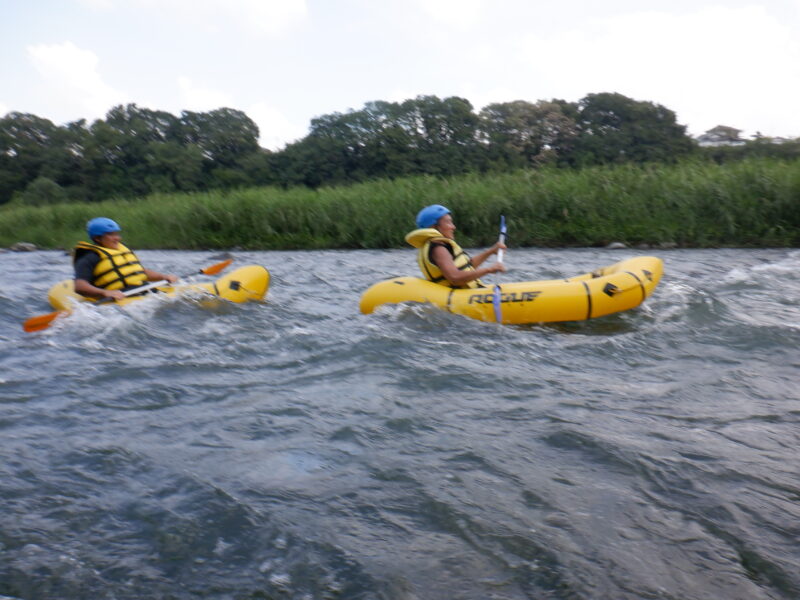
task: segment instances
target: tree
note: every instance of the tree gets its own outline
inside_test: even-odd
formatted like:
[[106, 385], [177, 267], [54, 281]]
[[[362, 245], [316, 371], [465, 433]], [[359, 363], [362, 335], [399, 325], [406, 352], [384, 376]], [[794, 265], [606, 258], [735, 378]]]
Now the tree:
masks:
[[[484, 149], [479, 139], [479, 121], [468, 101], [455, 97], [442, 100], [434, 96], [421, 96], [399, 104], [387, 102], [368, 102], [362, 110], [324, 115], [311, 121], [311, 133], [301, 141], [286, 148], [284, 152], [293, 166], [292, 172], [310, 185], [359, 181], [367, 178], [390, 177], [423, 173], [446, 175], [464, 172], [476, 168], [484, 157]], [[313, 160], [314, 173], [299, 164], [305, 160]]]
[[58, 128], [50, 121], [27, 113], [11, 112], [0, 120], [0, 203], [8, 202], [12, 197], [14, 191], [23, 189], [38, 176], [43, 166], [46, 162], [48, 150], [52, 144], [52, 139]]
[[456, 97], [452, 97], [442, 100], [435, 96], [419, 96], [414, 99], [407, 100], [400, 104], [398, 115], [398, 126], [407, 134], [410, 145], [415, 151], [415, 159], [419, 172], [432, 174], [447, 175], [465, 172], [474, 169], [484, 157], [484, 150], [479, 141], [479, 119], [468, 100]]
[[98, 176], [107, 180], [102, 187], [118, 195], [144, 195], [153, 191], [169, 191], [177, 188], [172, 173], [183, 152], [180, 143], [180, 121], [173, 115], [167, 112], [140, 108], [133, 104], [111, 108], [103, 122], [96, 122], [93, 126], [93, 132], [100, 156], [95, 156]]
[[40, 206], [65, 202], [68, 201], [68, 197], [64, 189], [55, 182], [45, 177], [38, 177], [26, 187], [25, 191], [17, 196], [17, 201], [23, 204], [33, 206]]
[[311, 175], [311, 179], [316, 181], [314, 186], [324, 183], [342, 183], [350, 181], [359, 181], [365, 177], [364, 169], [365, 149], [375, 135], [370, 116], [366, 111], [350, 111], [346, 113], [333, 113], [312, 119], [309, 136], [305, 139], [304, 150], [308, 157], [314, 156], [319, 172], [315, 175]]
[[86, 181], [91, 200], [115, 196], [140, 196], [156, 191], [189, 191], [218, 187], [226, 188], [250, 184], [250, 178], [242, 165], [245, 158], [261, 150], [257, 145], [258, 127], [241, 111], [223, 108], [209, 113], [184, 112], [181, 119], [167, 112], [139, 108], [135, 104], [113, 107], [103, 120], [95, 121], [89, 129], [89, 136], [83, 148]]
[[180, 123], [178, 118], [166, 111], [156, 111], [144, 108], [140, 108], [135, 104], [129, 104], [125, 106], [120, 105], [113, 108], [106, 114], [105, 122], [110, 127], [130, 140], [143, 144], [154, 142], [162, 143], [178, 139], [180, 134]]
[[659, 104], [634, 100], [617, 93], [588, 94], [579, 103], [579, 116], [578, 121], [579, 133], [572, 161], [576, 165], [619, 163], [625, 162], [672, 161], [690, 152], [694, 147], [691, 138], [687, 135], [685, 126], [677, 124], [675, 113]]
[[280, 183], [285, 186], [298, 185], [303, 185], [314, 188], [327, 184], [343, 183], [348, 181], [346, 149], [340, 141], [323, 135], [316, 135], [312, 133], [301, 140], [287, 145], [284, 150], [276, 155], [273, 163], [280, 174]]
[[103, 120], [96, 120], [90, 127], [90, 137], [84, 150], [88, 200], [102, 200], [107, 198], [147, 194], [144, 144], [130, 138], [127, 131], [118, 124], [114, 126]]
[[244, 171], [252, 185], [258, 185], [262, 186], [279, 184], [280, 182], [278, 173], [275, 167], [275, 157], [278, 155], [266, 149], [260, 148], [259, 150], [244, 157], [240, 162], [241, 169]]
[[313, 158], [317, 168], [314, 174], [309, 173], [302, 178], [306, 181], [314, 180], [316, 186], [323, 182], [336, 183], [359, 181], [368, 178], [395, 176], [417, 172], [417, 161], [413, 158], [417, 151], [407, 131], [400, 124], [401, 109], [397, 103], [381, 102], [367, 102], [362, 110], [324, 115], [312, 120], [310, 134], [299, 145], [293, 145], [288, 153], [296, 158], [300, 156], [301, 148], [307, 159]]
[[568, 114], [569, 105], [563, 101], [540, 101], [535, 104], [519, 100], [514, 102], [490, 104], [483, 109], [480, 114], [482, 128], [490, 147], [490, 152], [494, 160], [499, 160], [509, 167], [534, 166], [547, 162], [556, 161], [561, 157], [568, 155], [578, 134], [577, 124], [574, 118]]
[[170, 140], [162, 143], [150, 142], [147, 146], [145, 157], [148, 170], [148, 188], [152, 191], [195, 191], [205, 188], [204, 163], [202, 150], [196, 145], [182, 145], [177, 141]]
[[87, 190], [85, 149], [90, 139], [90, 133], [83, 119], [57, 128], [53, 135], [51, 145], [48, 149], [39, 176], [48, 178], [58, 184], [71, 199], [80, 200], [85, 199]]
[[243, 158], [260, 149], [258, 143], [259, 131], [257, 125], [243, 111], [227, 108], [222, 108], [206, 113], [197, 113], [183, 110], [180, 122], [180, 131], [181, 141], [184, 145], [193, 144], [200, 148], [206, 160], [216, 163], [217, 166], [236, 167]]

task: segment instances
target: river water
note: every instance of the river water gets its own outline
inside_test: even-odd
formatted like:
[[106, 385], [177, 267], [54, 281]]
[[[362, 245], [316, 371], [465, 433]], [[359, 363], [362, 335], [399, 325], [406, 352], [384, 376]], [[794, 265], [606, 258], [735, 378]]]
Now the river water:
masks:
[[[203, 307], [192, 299], [149, 299], [129, 306], [86, 308], [40, 333], [23, 333], [22, 320], [50, 310], [44, 298], [51, 283], [69, 276], [68, 258], [61, 252], [0, 253], [0, 596], [17, 599], [444, 599], [777, 599], [800, 598], [800, 250], [675, 250], [656, 252], [665, 262], [665, 276], [652, 297], [637, 310], [593, 321], [542, 326], [503, 326], [475, 321], [419, 305], [385, 307], [368, 317], [357, 312], [360, 293], [378, 279], [415, 273], [413, 251], [235, 252], [236, 264], [263, 263], [274, 277], [265, 303]], [[576, 275], [643, 252], [594, 249], [515, 249], [508, 253], [504, 282]], [[144, 263], [163, 271], [190, 272], [222, 260], [212, 252], [140, 252]]]

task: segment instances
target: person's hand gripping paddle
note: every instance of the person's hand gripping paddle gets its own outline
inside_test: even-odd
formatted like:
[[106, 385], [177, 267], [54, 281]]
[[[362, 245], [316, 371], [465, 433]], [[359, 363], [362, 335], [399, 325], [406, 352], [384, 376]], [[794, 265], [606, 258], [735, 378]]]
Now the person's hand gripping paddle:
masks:
[[[499, 283], [494, 285], [493, 294], [493, 305], [495, 318], [497, 323], [502, 323], [501, 296], [501, 288]], [[499, 242], [504, 244], [505, 242], [507, 230], [504, 216], [501, 214], [500, 221], [500, 225]], [[503, 250], [501, 247], [497, 252], [497, 263], [503, 263]]]

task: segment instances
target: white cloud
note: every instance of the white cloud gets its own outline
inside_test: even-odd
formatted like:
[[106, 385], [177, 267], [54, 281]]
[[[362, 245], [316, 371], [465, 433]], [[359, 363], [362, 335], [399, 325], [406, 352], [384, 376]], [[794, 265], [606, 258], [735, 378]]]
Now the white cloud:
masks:
[[182, 99], [182, 106], [187, 110], [202, 112], [208, 111], [224, 107], [233, 107], [234, 101], [233, 96], [225, 92], [196, 85], [190, 78], [183, 76], [178, 78], [178, 84]]
[[546, 39], [528, 39], [523, 46], [531, 68], [564, 93], [571, 93], [573, 101], [591, 92], [618, 92], [640, 100], [652, 100], [675, 111], [680, 122], [693, 124], [694, 133], [699, 133], [720, 123], [743, 129], [761, 129], [766, 135], [799, 134], [800, 126], [795, 107], [783, 100], [800, 96], [800, 45], [790, 29], [760, 7], [727, 8], [716, 6], [685, 14], [643, 12], [594, 21], [589, 27], [564, 32]]
[[[168, 16], [183, 26], [191, 28], [202, 27], [206, 29], [218, 29], [230, 22], [238, 28], [271, 35], [283, 34], [308, 15], [306, 0], [135, 0], [140, 4], [152, 9], [161, 17]], [[114, 2], [118, 5], [126, 4], [123, 0], [84, 0], [84, 1], [108, 3]]]
[[307, 16], [307, 8], [305, 0], [239, 0], [239, 2], [230, 2], [230, 0], [225, 0], [219, 4], [229, 7], [239, 4], [245, 22], [268, 34], [275, 34], [283, 32]]
[[[420, 94], [424, 95], [424, 93], [419, 91], [411, 91], [408, 89], [395, 88], [382, 99], [388, 102], [401, 103], [406, 100], [415, 98]], [[359, 110], [362, 107], [352, 107]]]
[[259, 142], [261, 146], [270, 150], [280, 150], [288, 143], [295, 141], [307, 135], [308, 131], [307, 127], [299, 127], [293, 123], [282, 113], [276, 109], [263, 103], [256, 103], [244, 111], [258, 125], [260, 135]]
[[126, 95], [104, 82], [98, 71], [99, 59], [93, 52], [76, 47], [72, 42], [67, 41], [61, 44], [27, 46], [27, 53], [35, 68], [51, 87], [54, 96], [59, 98], [59, 103], [76, 105], [85, 117], [90, 119], [103, 117], [111, 106], [126, 102]]
[[466, 30], [475, 26], [480, 20], [484, 4], [484, 0], [416, 0], [419, 7], [431, 17], [439, 22], [455, 29]]
[[10, 108], [6, 105], [1, 102], [0, 103], [0, 118], [4, 117], [9, 111], [10, 113]]

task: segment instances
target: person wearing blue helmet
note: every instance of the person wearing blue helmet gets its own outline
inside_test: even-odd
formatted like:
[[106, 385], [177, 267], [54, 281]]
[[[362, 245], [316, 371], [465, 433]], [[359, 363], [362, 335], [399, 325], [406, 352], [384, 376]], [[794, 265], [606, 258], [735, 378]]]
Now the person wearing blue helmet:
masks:
[[73, 252], [73, 264], [75, 272], [74, 288], [76, 292], [87, 297], [121, 299], [125, 297], [124, 291], [140, 286], [149, 281], [166, 280], [170, 282], [176, 282], [178, 277], [171, 274], [165, 274], [143, 267], [134, 253], [121, 243], [121, 228], [114, 220], [104, 217], [99, 217], [90, 220], [87, 224], [87, 233], [91, 242], [77, 242]]
[[491, 247], [472, 258], [456, 243], [454, 234], [456, 229], [450, 209], [435, 203], [420, 210], [416, 218], [417, 229], [407, 234], [405, 238], [408, 243], [418, 249], [417, 260], [424, 277], [433, 282], [455, 288], [472, 288], [485, 287], [479, 278], [485, 275], [497, 272], [503, 272], [507, 270], [503, 263], [497, 262], [485, 267], [480, 267], [488, 258], [499, 250], [506, 248], [505, 244], [499, 241]]

